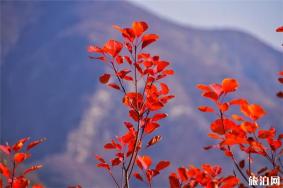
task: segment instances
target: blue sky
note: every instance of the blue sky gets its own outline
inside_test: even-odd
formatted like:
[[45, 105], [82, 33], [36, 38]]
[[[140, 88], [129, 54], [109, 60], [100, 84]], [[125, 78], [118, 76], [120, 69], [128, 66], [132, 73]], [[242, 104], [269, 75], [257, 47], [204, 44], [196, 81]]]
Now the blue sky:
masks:
[[281, 45], [283, 41], [283, 33], [278, 33], [274, 32], [277, 26], [283, 25], [283, 0], [210, 0], [174, 0], [128, 0], [141, 7], [145, 8], [162, 17], [166, 18], [184, 25], [189, 25], [201, 28], [206, 28], [210, 29], [217, 28], [231, 28], [248, 32], [254, 35], [275, 48], [283, 50], [282, 49]]

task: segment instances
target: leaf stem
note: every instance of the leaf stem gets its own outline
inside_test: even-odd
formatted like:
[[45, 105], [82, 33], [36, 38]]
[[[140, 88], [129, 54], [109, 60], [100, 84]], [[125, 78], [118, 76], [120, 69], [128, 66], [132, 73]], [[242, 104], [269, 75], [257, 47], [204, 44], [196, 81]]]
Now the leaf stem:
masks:
[[117, 181], [112, 172], [113, 171], [109, 171], [109, 173], [115, 183], [118, 188], [120, 188], [120, 187]]
[[16, 166], [15, 160], [13, 160], [13, 166], [12, 175], [11, 188], [13, 188], [14, 178], [15, 174]]

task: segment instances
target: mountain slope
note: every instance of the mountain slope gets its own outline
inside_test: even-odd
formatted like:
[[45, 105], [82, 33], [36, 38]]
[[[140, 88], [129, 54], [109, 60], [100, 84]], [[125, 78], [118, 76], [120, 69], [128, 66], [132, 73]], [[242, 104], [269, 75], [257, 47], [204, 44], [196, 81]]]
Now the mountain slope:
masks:
[[[239, 31], [223, 30], [202, 30], [180, 26], [162, 19], [126, 2], [27, 2], [23, 3], [15, 2], [1, 2], [1, 26], [4, 30], [1, 34], [1, 47], [3, 47], [3, 56], [1, 60], [1, 128], [1, 142], [6, 141], [12, 142], [21, 137], [29, 135], [34, 138], [47, 137], [48, 141], [37, 150], [36, 159], [42, 161], [46, 166], [42, 173], [41, 179], [50, 187], [59, 187], [79, 183], [85, 187], [111, 187], [112, 183], [101, 171], [95, 168], [94, 153], [102, 153], [102, 143], [123, 129], [121, 117], [125, 117], [125, 109], [119, 106], [120, 101], [116, 93], [109, 90], [98, 84], [97, 78], [104, 70], [104, 66], [99, 63], [89, 61], [85, 49], [89, 43], [103, 44], [107, 38], [120, 38], [119, 34], [112, 29], [111, 25], [130, 25], [133, 20], [145, 20], [151, 25], [150, 31], [159, 34], [161, 39], [155, 45], [151, 47], [152, 51], [171, 61], [176, 73], [169, 81], [176, 98], [166, 110], [170, 116], [159, 131], [165, 136], [158, 148], [152, 148], [149, 152], [155, 155], [157, 159], [168, 159], [172, 161], [173, 167], [190, 163], [199, 164], [203, 162], [223, 163], [226, 169], [230, 169], [229, 162], [216, 152], [209, 152], [209, 159], [201, 147], [211, 142], [205, 137], [209, 129], [209, 118], [198, 112], [195, 107], [204, 103], [195, 87], [197, 83], [217, 82], [228, 76], [238, 78], [241, 84], [240, 95], [248, 96], [251, 101], [263, 104], [270, 113], [264, 121], [266, 127], [273, 125], [279, 126], [282, 122], [279, 113], [283, 111], [280, 102], [276, 99], [275, 94], [278, 89], [276, 82], [276, 73], [282, 65], [283, 55], [250, 35]], [[156, 187], [163, 187], [167, 185], [166, 173], [154, 183]]]

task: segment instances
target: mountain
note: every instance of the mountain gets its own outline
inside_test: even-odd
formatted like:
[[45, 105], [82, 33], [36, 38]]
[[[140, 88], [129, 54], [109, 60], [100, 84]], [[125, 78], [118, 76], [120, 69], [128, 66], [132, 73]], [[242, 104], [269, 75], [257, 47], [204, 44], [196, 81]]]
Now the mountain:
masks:
[[[202, 147], [212, 142], [207, 136], [210, 117], [198, 112], [197, 107], [206, 103], [195, 88], [195, 84], [202, 83], [219, 82], [225, 77], [233, 77], [239, 79], [241, 86], [238, 95], [246, 97], [252, 101], [263, 105], [269, 113], [262, 123], [265, 128], [282, 125], [282, 102], [274, 96], [279, 86], [276, 82], [277, 73], [282, 66], [283, 54], [267, 45], [249, 34], [239, 31], [222, 29], [214, 30], [204, 30], [191, 27], [178, 25], [163, 19], [127, 2], [109, 1], [86, 2], [64, 1], [49, 2], [45, 1], [39, 2], [32, 1], [28, 2], [1, 2], [1, 47], [2, 51], [1, 62], [1, 144], [5, 141], [12, 143], [21, 137], [30, 136], [33, 140], [44, 136], [49, 140], [36, 149], [34, 162], [42, 162], [45, 166], [39, 173], [41, 180], [49, 187], [64, 187], [71, 185], [80, 184], [84, 187], [114, 187], [112, 183], [102, 170], [95, 167], [94, 153], [107, 154], [102, 148], [104, 142], [124, 129], [122, 125], [126, 112], [123, 107], [119, 107], [120, 99], [119, 94], [100, 85], [97, 80], [100, 74], [105, 71], [105, 66], [98, 62], [89, 61], [86, 46], [91, 43], [102, 44], [109, 38], [119, 38], [120, 34], [112, 29], [113, 24], [124, 26], [130, 25], [134, 20], [143, 20], [149, 23], [151, 32], [159, 34], [160, 40], [150, 48], [155, 53], [160, 54], [163, 59], [169, 60], [176, 71], [175, 75], [168, 80], [176, 97], [165, 111], [169, 113], [169, 118], [163, 123], [158, 133], [164, 135], [162, 142], [155, 148], [149, 149], [149, 153], [155, 155], [155, 159], [166, 159], [172, 162], [172, 167], [154, 181], [154, 187], [167, 187], [167, 173], [178, 166], [185, 165], [191, 163], [197, 165], [207, 162], [224, 164], [225, 170], [231, 170], [230, 162], [216, 151], [203, 151]], [[134, 187], [143, 187], [138, 182]]]

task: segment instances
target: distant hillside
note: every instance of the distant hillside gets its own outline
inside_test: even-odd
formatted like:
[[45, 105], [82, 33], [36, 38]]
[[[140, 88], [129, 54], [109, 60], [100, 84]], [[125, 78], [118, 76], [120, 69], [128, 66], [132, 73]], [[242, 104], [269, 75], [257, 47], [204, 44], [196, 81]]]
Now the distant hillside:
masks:
[[[1, 47], [2, 51], [1, 70], [1, 143], [7, 140], [12, 142], [21, 137], [28, 136], [34, 138], [47, 137], [48, 141], [36, 150], [36, 159], [41, 161], [46, 165], [44, 169], [39, 171], [41, 178], [48, 187], [62, 187], [67, 185], [80, 183], [84, 187], [113, 187], [112, 183], [100, 170], [95, 168], [94, 153], [102, 153], [102, 143], [123, 129], [121, 117], [125, 115], [124, 108], [117, 107], [119, 103], [118, 94], [109, 90], [98, 83], [97, 79], [104, 69], [98, 62], [91, 62], [85, 49], [89, 43], [103, 44], [108, 37], [119, 38], [120, 34], [111, 29], [113, 24], [125, 26], [131, 24], [133, 20], [145, 20], [151, 25], [150, 31], [160, 34], [160, 40], [150, 49], [171, 61], [176, 73], [169, 82], [177, 97], [166, 110], [169, 114], [168, 120], [164, 122], [160, 131], [165, 136], [157, 148], [153, 148], [149, 151], [160, 159], [167, 159], [172, 161], [173, 167], [190, 163], [199, 164], [203, 162], [222, 163], [229, 169], [229, 162], [215, 151], [204, 152], [201, 147], [212, 141], [206, 137], [209, 127], [209, 117], [205, 116], [196, 110], [197, 106], [205, 103], [194, 86], [198, 83], [220, 82], [226, 76], [237, 78], [241, 82], [240, 95], [247, 96], [251, 101], [262, 104], [269, 112], [263, 123], [265, 127], [282, 126], [282, 101], [276, 99], [275, 94], [279, 86], [276, 81], [277, 73], [283, 62], [283, 54], [277, 51], [250, 35], [239, 31], [225, 30], [202, 30], [181, 26], [155, 16], [148, 12], [125, 2], [72, 2], [68, 1], [46, 2], [31, 2], [1, 2]], [[166, 172], [163, 177], [156, 178], [155, 187], [166, 187], [167, 183]], [[138, 183], [135, 187], [141, 187]]]

